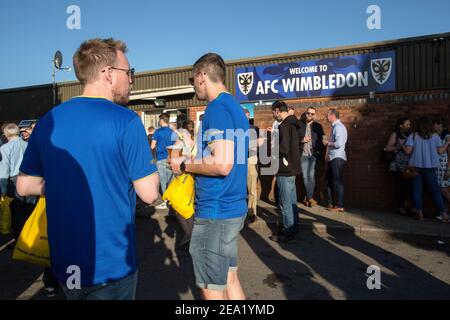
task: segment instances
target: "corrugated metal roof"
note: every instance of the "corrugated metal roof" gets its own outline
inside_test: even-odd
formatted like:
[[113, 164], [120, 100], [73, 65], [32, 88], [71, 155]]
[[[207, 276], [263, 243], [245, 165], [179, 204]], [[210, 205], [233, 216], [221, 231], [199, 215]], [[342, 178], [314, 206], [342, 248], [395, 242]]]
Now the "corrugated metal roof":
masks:
[[[226, 61], [227, 67], [226, 85], [233, 95], [235, 90], [235, 67], [251, 66], [292, 62], [327, 58], [345, 55], [353, 55], [391, 49], [395, 49], [397, 57], [397, 91], [411, 91], [446, 88], [450, 88], [450, 32], [395, 40], [384, 41], [322, 49], [295, 52]], [[169, 68], [136, 73], [136, 80], [132, 90], [143, 90], [184, 86], [188, 85], [188, 79], [191, 74], [192, 66], [183, 66], [181, 67]], [[189, 106], [203, 105], [205, 103], [197, 100], [192, 94], [173, 97], [164, 97], [167, 108], [185, 108]], [[81, 94], [81, 86], [77, 80], [69, 82], [58, 83], [60, 100], [64, 101]], [[132, 106], [141, 110], [153, 107], [151, 102]]]

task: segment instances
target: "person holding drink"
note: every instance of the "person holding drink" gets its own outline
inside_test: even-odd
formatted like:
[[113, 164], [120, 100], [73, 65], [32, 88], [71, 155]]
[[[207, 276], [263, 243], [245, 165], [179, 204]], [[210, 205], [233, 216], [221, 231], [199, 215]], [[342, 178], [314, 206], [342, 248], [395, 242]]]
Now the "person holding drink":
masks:
[[300, 142], [301, 167], [303, 180], [306, 192], [305, 200], [303, 202], [305, 206], [312, 207], [318, 203], [313, 197], [315, 188], [315, 168], [318, 161], [322, 160], [324, 153], [324, 146], [322, 143], [321, 139], [324, 135], [324, 131], [322, 125], [315, 121], [316, 113], [316, 109], [313, 107], [308, 107], [305, 114], [306, 116], [301, 121], [301, 125], [298, 131]]
[[[177, 140], [174, 145], [167, 147], [168, 151], [168, 161], [175, 159], [182, 156], [189, 157], [189, 158], [195, 156], [194, 151], [194, 147], [195, 143], [194, 138], [195, 133], [193, 129], [194, 129], [194, 125], [193, 121], [184, 121], [182, 127], [177, 129], [175, 132], [177, 135]], [[176, 247], [188, 250], [192, 232], [194, 219], [194, 215], [187, 219], [186, 219], [179, 214], [175, 214], [176, 218], [182, 230], [182, 236], [180, 237], [177, 236]], [[175, 173], [174, 176], [180, 175], [179, 173]]]
[[[161, 194], [164, 194], [170, 181], [171, 181], [173, 175], [167, 163], [168, 153], [167, 147], [174, 144], [173, 137], [173, 130], [169, 126], [169, 121], [170, 117], [168, 113], [164, 113], [159, 116], [159, 123], [160, 127], [155, 132], [152, 138], [151, 149], [156, 151], [157, 158], [156, 164], [160, 178]], [[154, 208], [156, 209], [167, 209], [167, 202], [163, 202]]]
[[332, 126], [331, 138], [329, 140], [324, 134], [322, 142], [324, 146], [328, 147], [328, 152], [327, 161], [328, 161], [326, 177], [327, 177], [327, 183], [328, 203], [327, 210], [335, 212], [344, 212], [344, 193], [343, 172], [347, 159], [345, 149], [347, 138], [347, 131], [344, 125], [339, 118], [339, 112], [335, 109], [330, 109], [327, 114], [327, 120]]

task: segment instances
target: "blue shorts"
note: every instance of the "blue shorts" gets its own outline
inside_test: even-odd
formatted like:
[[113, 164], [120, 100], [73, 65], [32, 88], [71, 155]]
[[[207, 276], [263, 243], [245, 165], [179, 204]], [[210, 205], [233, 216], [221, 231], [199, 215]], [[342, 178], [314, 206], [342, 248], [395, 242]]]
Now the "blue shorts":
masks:
[[200, 288], [204, 289], [219, 290], [224, 290], [227, 285], [228, 272], [233, 271], [237, 271], [237, 266], [238, 248], [237, 243], [239, 234], [243, 227], [246, 216], [229, 219], [218, 220], [195, 218], [192, 234], [189, 251], [192, 257], [196, 281], [196, 285]]

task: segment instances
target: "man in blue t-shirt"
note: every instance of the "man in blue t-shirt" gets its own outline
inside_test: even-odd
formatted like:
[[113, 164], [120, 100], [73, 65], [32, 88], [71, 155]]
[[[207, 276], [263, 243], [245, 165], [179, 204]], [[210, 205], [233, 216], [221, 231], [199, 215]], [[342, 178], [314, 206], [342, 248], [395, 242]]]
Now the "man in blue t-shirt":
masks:
[[[173, 174], [167, 162], [168, 154], [167, 146], [171, 146], [175, 143], [176, 137], [173, 130], [169, 126], [169, 121], [170, 117], [168, 113], [164, 113], [159, 116], [159, 126], [161, 127], [156, 130], [152, 138], [151, 149], [154, 150], [156, 149], [156, 164], [160, 178], [161, 194], [162, 196], [166, 190], [168, 185], [172, 178]], [[162, 202], [162, 203], [154, 208], [158, 209], [167, 209], [167, 202]]]
[[190, 80], [199, 99], [208, 101], [202, 124], [202, 132], [198, 143], [196, 160], [184, 157], [172, 159], [170, 164], [174, 173], [187, 172], [195, 174], [195, 217], [190, 246], [189, 250], [192, 256], [197, 286], [200, 288], [205, 299], [245, 299], [245, 295], [240, 284], [237, 274], [237, 242], [240, 231], [243, 227], [247, 211], [247, 194], [246, 185], [248, 153], [248, 134], [249, 124], [241, 106], [226, 90], [224, 83], [225, 79], [225, 63], [219, 55], [210, 53], [201, 57], [193, 66], [193, 75]]
[[144, 202], [153, 203], [158, 197], [159, 178], [151, 154], [145, 130], [139, 117], [133, 112], [124, 107], [128, 102], [134, 74], [125, 55], [127, 48], [123, 42], [110, 39], [93, 39], [82, 43], [73, 58], [75, 72], [83, 87], [83, 95], [65, 102], [49, 111], [40, 119], [31, 136], [21, 167], [17, 183], [17, 191], [21, 196], [45, 194], [47, 203], [48, 237], [52, 270], [60, 282], [68, 299], [134, 299], [137, 281], [137, 256], [135, 238], [135, 217], [136, 193]]

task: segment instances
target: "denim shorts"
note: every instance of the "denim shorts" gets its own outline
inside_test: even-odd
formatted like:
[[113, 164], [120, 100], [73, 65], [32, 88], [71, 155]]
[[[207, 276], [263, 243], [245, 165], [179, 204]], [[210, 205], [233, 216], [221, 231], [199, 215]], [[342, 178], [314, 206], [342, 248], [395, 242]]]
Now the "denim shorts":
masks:
[[238, 245], [238, 236], [244, 225], [246, 216], [229, 219], [218, 220], [195, 218], [192, 234], [189, 251], [192, 257], [196, 283], [199, 288], [215, 290], [224, 290], [227, 285], [228, 272], [233, 271], [237, 271]]

